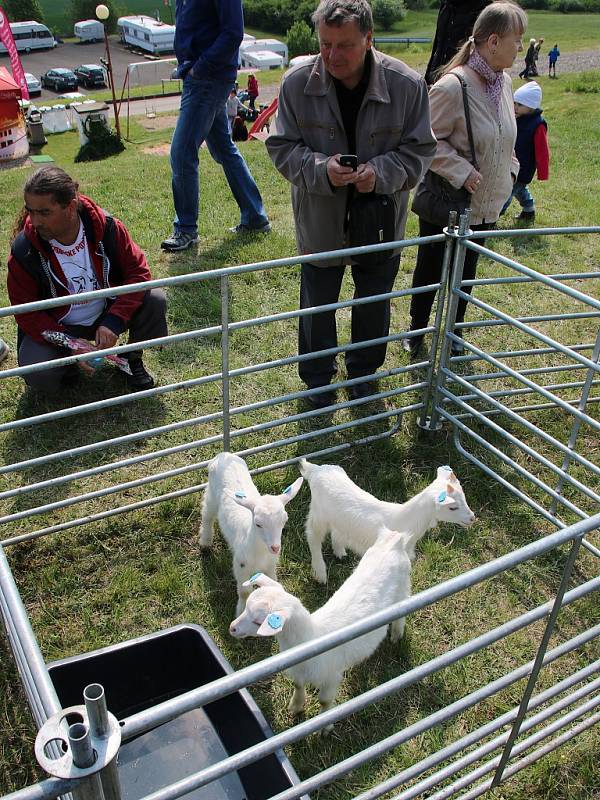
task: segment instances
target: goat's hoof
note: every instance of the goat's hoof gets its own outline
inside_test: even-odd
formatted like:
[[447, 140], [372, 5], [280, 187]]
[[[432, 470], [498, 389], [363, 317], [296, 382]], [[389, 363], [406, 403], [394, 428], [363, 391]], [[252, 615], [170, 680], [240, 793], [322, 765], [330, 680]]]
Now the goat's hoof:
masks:
[[321, 584], [325, 584], [327, 580], [327, 576], [326, 569], [318, 569], [314, 568], [312, 571], [312, 575], [315, 580]]
[[303, 710], [303, 706], [297, 706], [291, 703], [288, 706], [288, 713], [293, 717], [297, 717], [301, 714]]

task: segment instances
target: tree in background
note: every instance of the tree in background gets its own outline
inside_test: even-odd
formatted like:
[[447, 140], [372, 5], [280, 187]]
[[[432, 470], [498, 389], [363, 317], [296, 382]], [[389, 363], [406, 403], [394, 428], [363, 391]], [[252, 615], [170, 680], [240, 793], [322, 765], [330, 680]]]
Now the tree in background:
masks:
[[70, 14], [72, 23], [82, 20], [92, 19], [96, 19], [95, 10], [100, 1], [109, 9], [109, 17], [104, 23], [108, 33], [113, 33], [116, 29], [118, 16], [120, 16], [115, 7], [113, 0], [71, 0], [70, 9]]
[[287, 32], [287, 43], [290, 58], [299, 55], [318, 53], [319, 47], [316, 37], [310, 27], [302, 20], [294, 23]]
[[38, 0], [3, 0], [3, 6], [10, 22], [24, 21], [33, 20], [39, 22], [44, 22], [44, 15]]
[[374, 22], [376, 26], [381, 28], [385, 31], [389, 31], [392, 27], [394, 23], [404, 18], [407, 12], [403, 0], [373, 0], [372, 5], [372, 10]]

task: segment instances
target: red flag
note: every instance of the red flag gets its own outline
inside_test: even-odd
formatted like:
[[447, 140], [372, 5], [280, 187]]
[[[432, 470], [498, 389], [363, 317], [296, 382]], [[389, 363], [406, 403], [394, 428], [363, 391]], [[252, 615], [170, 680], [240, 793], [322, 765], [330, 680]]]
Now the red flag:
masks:
[[29, 99], [29, 94], [23, 68], [14, 40], [13, 36], [6, 13], [0, 8], [0, 40], [4, 45], [8, 52], [10, 60], [13, 77], [20, 89], [23, 99]]

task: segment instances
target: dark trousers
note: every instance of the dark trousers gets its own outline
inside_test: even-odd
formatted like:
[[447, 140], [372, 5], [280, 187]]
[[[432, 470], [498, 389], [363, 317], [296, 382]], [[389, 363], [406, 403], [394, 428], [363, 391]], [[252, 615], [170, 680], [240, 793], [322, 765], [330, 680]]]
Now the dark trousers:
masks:
[[[411, 287], [415, 288], [439, 282], [441, 277], [445, 242], [427, 244], [418, 247], [417, 261]], [[433, 291], [412, 296], [410, 309], [411, 323], [411, 331], [428, 326], [432, 306], [437, 292]], [[478, 254], [471, 250], [466, 250], [463, 272], [463, 280], [475, 279]], [[419, 235], [423, 237], [441, 233], [444, 229], [419, 218]], [[460, 322], [464, 321], [467, 301], [460, 299], [458, 305], [456, 321]], [[493, 223], [484, 223], [470, 226], [472, 230], [488, 230], [493, 227]], [[464, 287], [464, 291], [471, 294], [471, 287]], [[486, 241], [477, 239], [478, 244], [483, 246]], [[450, 267], [450, 275], [452, 267], [452, 261]]]
[[[300, 309], [338, 302], [345, 266], [324, 267], [304, 263], [301, 268]], [[354, 306], [351, 312], [351, 339], [353, 343], [388, 336], [390, 321], [390, 302], [386, 300]], [[304, 354], [337, 346], [337, 337], [335, 311], [329, 311], [302, 317], [299, 322], [299, 354]], [[399, 268], [400, 256], [394, 256], [378, 266], [351, 266], [355, 288], [354, 299], [391, 292]], [[359, 377], [373, 373], [384, 363], [386, 352], [386, 343], [347, 352], [345, 358], [347, 373], [349, 378]], [[335, 354], [299, 362], [299, 376], [309, 387], [327, 385], [336, 372]]]
[[[131, 318], [128, 329], [129, 333], [128, 343], [133, 343], [167, 335], [166, 310], [166, 298], [162, 289], [152, 289], [145, 294], [141, 305]], [[70, 352], [46, 342], [39, 342], [26, 335], [19, 336], [18, 363], [20, 367], [65, 357]], [[73, 364], [39, 371], [25, 375], [24, 379], [28, 386], [44, 393], [55, 393], [59, 391], [61, 379], [73, 373]], [[74, 336], [91, 340], [95, 339], [95, 334], [103, 315], [91, 326], [76, 325], [65, 326], [68, 333]], [[129, 359], [139, 358], [143, 351], [132, 351], [124, 355]]]

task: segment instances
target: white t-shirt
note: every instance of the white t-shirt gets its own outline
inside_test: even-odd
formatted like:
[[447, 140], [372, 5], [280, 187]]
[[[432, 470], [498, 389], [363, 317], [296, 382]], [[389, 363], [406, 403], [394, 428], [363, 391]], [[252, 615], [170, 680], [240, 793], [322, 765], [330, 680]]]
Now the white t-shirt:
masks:
[[[67, 280], [67, 287], [70, 295], [92, 291], [102, 288], [97, 279], [90, 256], [84, 228], [81, 219], [79, 231], [75, 241], [69, 245], [62, 244], [56, 240], [50, 240], [49, 242]], [[103, 311], [105, 306], [105, 299], [101, 299], [79, 304], [74, 304], [60, 322], [75, 325], [92, 325]]]

